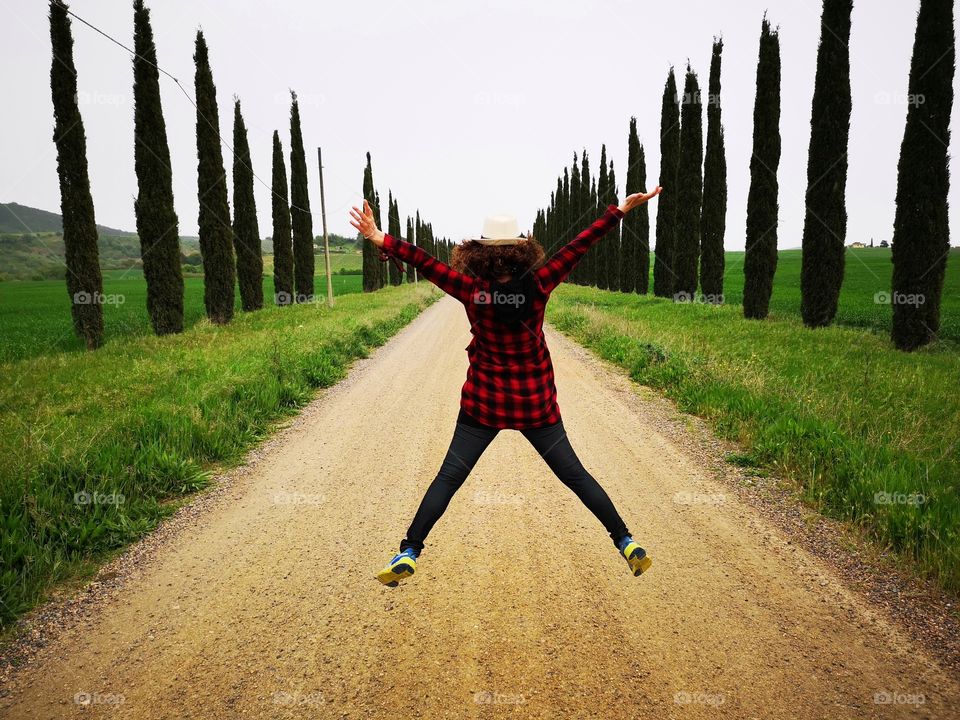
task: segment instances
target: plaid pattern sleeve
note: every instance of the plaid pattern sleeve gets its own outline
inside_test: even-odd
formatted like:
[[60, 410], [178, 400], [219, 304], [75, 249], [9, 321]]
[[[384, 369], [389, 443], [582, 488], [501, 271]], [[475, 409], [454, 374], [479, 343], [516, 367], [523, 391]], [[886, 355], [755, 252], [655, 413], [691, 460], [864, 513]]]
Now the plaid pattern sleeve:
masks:
[[567, 244], [551, 256], [549, 260], [536, 271], [536, 276], [544, 292], [548, 294], [558, 285], [563, 282], [580, 261], [586, 252], [618, 223], [624, 214], [617, 206], [610, 204], [603, 216], [595, 221]]
[[438, 260], [422, 249], [400, 238], [385, 233], [383, 250], [388, 254], [415, 266], [421, 275], [445, 292], [465, 303], [470, 302], [474, 291], [474, 279], [468, 275], [458, 272], [445, 263]]

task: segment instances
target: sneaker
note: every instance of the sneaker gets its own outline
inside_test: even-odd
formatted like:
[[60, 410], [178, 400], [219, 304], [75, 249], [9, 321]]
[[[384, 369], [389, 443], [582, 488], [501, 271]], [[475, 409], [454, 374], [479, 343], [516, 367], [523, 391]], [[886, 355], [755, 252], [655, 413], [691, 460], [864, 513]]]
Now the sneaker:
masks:
[[617, 546], [620, 552], [627, 562], [634, 576], [638, 576], [649, 569], [652, 564], [651, 558], [647, 556], [645, 550], [629, 536], [626, 536]]
[[397, 587], [400, 581], [414, 574], [416, 570], [416, 564], [417, 554], [415, 550], [411, 548], [407, 548], [392, 559], [383, 570], [377, 573], [377, 579], [382, 583], [390, 587]]

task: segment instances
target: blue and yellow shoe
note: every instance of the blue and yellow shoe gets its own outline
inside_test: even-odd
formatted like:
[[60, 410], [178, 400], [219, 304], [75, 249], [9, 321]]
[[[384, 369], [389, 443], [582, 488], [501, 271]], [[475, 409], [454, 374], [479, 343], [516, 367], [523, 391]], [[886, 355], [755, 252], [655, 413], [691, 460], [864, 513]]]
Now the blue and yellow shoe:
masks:
[[626, 536], [617, 546], [620, 552], [627, 562], [634, 576], [638, 576], [649, 569], [652, 564], [652, 560], [647, 555], [644, 549], [629, 536]]
[[411, 548], [407, 548], [392, 559], [384, 569], [377, 573], [377, 579], [382, 583], [390, 587], [397, 587], [400, 581], [413, 575], [416, 570], [416, 565], [417, 553]]

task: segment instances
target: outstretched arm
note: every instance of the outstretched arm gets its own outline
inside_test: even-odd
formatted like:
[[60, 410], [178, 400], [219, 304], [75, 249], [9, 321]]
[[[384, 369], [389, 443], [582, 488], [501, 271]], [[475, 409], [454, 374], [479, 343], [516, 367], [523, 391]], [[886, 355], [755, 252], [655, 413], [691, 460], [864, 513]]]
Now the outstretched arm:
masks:
[[536, 272], [536, 276], [544, 292], [548, 294], [558, 285], [565, 280], [589, 249], [614, 227], [626, 213], [658, 195], [662, 188], [657, 187], [649, 193], [638, 193], [628, 196], [620, 206], [609, 205], [603, 216], [594, 222], [558, 251], [542, 266]]
[[363, 212], [354, 206], [351, 211], [351, 224], [383, 252], [415, 266], [421, 275], [445, 292], [465, 303], [472, 300], [474, 288], [473, 278], [455, 270], [445, 263], [438, 260], [422, 249], [404, 240], [385, 233], [377, 228], [369, 205], [365, 199]]

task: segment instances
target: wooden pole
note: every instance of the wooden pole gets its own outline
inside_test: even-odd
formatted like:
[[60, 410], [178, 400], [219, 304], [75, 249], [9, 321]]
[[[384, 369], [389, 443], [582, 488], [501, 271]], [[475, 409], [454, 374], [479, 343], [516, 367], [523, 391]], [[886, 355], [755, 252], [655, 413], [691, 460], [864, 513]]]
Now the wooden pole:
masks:
[[325, 265], [327, 286], [327, 301], [328, 307], [334, 307], [334, 299], [332, 283], [331, 263], [330, 258], [327, 224], [325, 210], [325, 202], [323, 176], [323, 170], [321, 148], [317, 147], [320, 183], [321, 205], [321, 211], [323, 228], [324, 246]]

